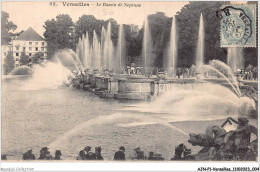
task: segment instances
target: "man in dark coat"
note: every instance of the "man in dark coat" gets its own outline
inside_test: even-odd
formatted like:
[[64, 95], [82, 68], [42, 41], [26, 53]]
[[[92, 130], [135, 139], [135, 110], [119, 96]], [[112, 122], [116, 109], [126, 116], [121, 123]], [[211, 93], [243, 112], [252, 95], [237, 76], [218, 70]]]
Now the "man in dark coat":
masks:
[[35, 160], [35, 156], [36, 155], [32, 154], [32, 149], [29, 150], [25, 153], [23, 154], [23, 158], [21, 159], [26, 160]]
[[62, 154], [60, 150], [56, 150], [55, 155], [56, 156], [52, 159], [57, 160], [63, 160], [61, 158]]
[[95, 154], [96, 160], [104, 160], [101, 154], [101, 149], [102, 151], [101, 147], [96, 147], [95, 150]]
[[124, 154], [125, 150], [124, 146], [120, 146], [122, 147], [119, 147], [119, 151], [116, 152], [114, 156], [114, 160], [125, 160], [125, 152]]
[[148, 160], [155, 160], [154, 153], [155, 152], [149, 152], [149, 155]]

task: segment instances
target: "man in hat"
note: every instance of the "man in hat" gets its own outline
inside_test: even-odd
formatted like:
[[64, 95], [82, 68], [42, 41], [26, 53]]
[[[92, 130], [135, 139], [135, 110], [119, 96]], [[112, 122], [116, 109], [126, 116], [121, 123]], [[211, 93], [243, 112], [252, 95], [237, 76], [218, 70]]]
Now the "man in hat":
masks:
[[149, 155], [148, 160], [155, 160], [154, 154], [155, 153], [151, 151], [150, 153], [149, 151]]
[[84, 150], [81, 150], [79, 153], [78, 158], [77, 156], [77, 160], [85, 160], [86, 155]]
[[185, 147], [186, 146], [182, 143], [180, 144], [178, 144], [180, 145], [175, 148], [175, 153], [174, 160], [181, 160], [182, 159], [182, 155], [184, 151]]
[[29, 150], [25, 153], [23, 154], [23, 158], [21, 159], [26, 160], [35, 160], [35, 156], [36, 155], [32, 154], [32, 149]]
[[95, 147], [95, 156], [96, 160], [104, 160], [101, 154], [101, 149], [102, 151], [101, 147]]
[[125, 150], [124, 146], [120, 146], [122, 147], [119, 147], [119, 151], [116, 152], [114, 156], [114, 160], [125, 160], [125, 152], [124, 154]]
[[86, 154], [85, 159], [88, 160], [95, 160], [96, 158], [94, 153], [92, 152], [91, 151], [91, 147], [90, 146], [86, 146], [84, 150], [85, 150]]
[[61, 158], [62, 154], [60, 150], [56, 150], [55, 155], [56, 156], [52, 159], [57, 160], [63, 160]]
[[134, 149], [136, 155], [136, 159], [140, 160], [138, 159], [144, 159], [145, 157], [144, 156], [144, 152], [143, 150], [142, 152], [140, 147]]

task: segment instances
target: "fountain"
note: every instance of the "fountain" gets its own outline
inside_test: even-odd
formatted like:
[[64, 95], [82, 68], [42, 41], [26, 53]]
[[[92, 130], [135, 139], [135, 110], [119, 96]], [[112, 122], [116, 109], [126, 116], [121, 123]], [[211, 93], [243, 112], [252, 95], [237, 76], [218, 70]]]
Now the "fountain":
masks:
[[78, 56], [73, 50], [69, 49], [65, 49], [57, 51], [54, 55], [54, 59], [55, 61], [59, 60], [62, 64], [64, 66], [67, 68], [69, 68], [71, 71], [76, 70], [77, 73], [81, 73], [79, 72], [83, 70], [83, 67], [80, 61]]
[[79, 41], [76, 45], [76, 52], [75, 52], [78, 57], [80, 56], [79, 49]]
[[79, 38], [78, 45], [78, 50], [79, 48], [78, 54], [79, 55], [77, 55], [82, 65], [83, 63], [84, 62], [82, 58], [83, 53], [83, 49], [82, 46], [83, 48], [82, 44], [82, 40], [83, 39]]
[[[91, 69], [94, 70], [95, 68], [95, 62], [96, 64], [95, 59], [95, 52], [93, 48], [93, 42], [92, 43], [92, 44], [90, 48], [91, 62]], [[94, 35], [94, 33], [92, 34]], [[94, 38], [94, 36], [92, 37]], [[93, 39], [91, 40], [93, 41]]]
[[244, 61], [243, 52], [243, 48], [237, 47], [229, 47], [228, 50], [227, 60], [227, 64], [230, 66], [233, 71], [237, 71], [239, 69], [244, 69]]
[[143, 45], [142, 55], [143, 57], [143, 65], [145, 66], [143, 66], [145, 70], [149, 67], [150, 67], [151, 63], [150, 59], [151, 57], [151, 39], [150, 32], [149, 28], [148, 17], [147, 17], [144, 22], [144, 28]]
[[175, 15], [172, 20], [171, 32], [170, 41], [168, 49], [166, 64], [165, 63], [166, 68], [169, 73], [173, 74], [176, 69], [177, 63], [177, 36], [176, 32]]
[[93, 32], [92, 44], [91, 42], [90, 44], [88, 32], [87, 31], [85, 35], [83, 34], [81, 39], [80, 37], [78, 43], [76, 46], [76, 53], [84, 67], [85, 68], [94, 70], [98, 69], [99, 70], [118, 70], [122, 68], [125, 64], [124, 59], [124, 55], [125, 49], [124, 51], [125, 44], [123, 26], [121, 25], [119, 29], [119, 33], [118, 42], [117, 52], [115, 52], [113, 43], [111, 37], [111, 23], [109, 22], [107, 27], [107, 31], [102, 25], [100, 40], [95, 30]]
[[203, 16], [201, 12], [200, 19], [199, 29], [198, 38], [197, 50], [196, 55], [196, 65], [199, 66], [203, 65], [204, 63], [204, 27]]
[[17, 67], [10, 72], [11, 75], [32, 75], [33, 73], [32, 69], [30, 67], [26, 66], [20, 66], [18, 67]]
[[81, 67], [83, 66], [76, 62], [78, 61], [74, 58], [78, 56], [72, 50], [64, 49], [65, 50], [60, 50], [55, 53], [53, 57], [53, 62], [49, 61], [44, 65], [39, 65], [37, 64], [32, 66], [32, 69], [27, 69], [31, 71], [31, 78], [26, 81], [23, 85], [21, 89], [24, 90], [37, 90], [52, 89], [56, 89], [61, 87], [65, 85], [69, 85], [71, 81], [71, 79], [75, 77], [74, 76], [71, 71], [76, 69], [78, 73], [79, 72]]
[[64, 52], [68, 52], [71, 57], [73, 57], [73, 60], [75, 64], [75, 67], [79, 69], [79, 71], [84, 71], [84, 69], [81, 61], [80, 60], [79, 56], [72, 50], [70, 49], [65, 49], [65, 51], [62, 51], [64, 55]]
[[101, 56], [100, 47], [100, 43], [97, 36], [96, 31], [94, 30], [93, 34], [93, 38], [92, 53], [93, 58], [92, 56], [92, 58], [94, 63], [93, 65], [94, 69], [98, 69], [98, 71], [101, 67]]
[[69, 69], [65, 68], [59, 60], [58, 59], [56, 63], [52, 62], [46, 62], [48, 63], [44, 66], [43, 67], [38, 65], [33, 67], [33, 74], [31, 80], [30, 80], [25, 84], [24, 89], [36, 90], [47, 89], [56, 89], [61, 87], [65, 85], [69, 85], [71, 81], [69, 80], [74, 77], [74, 76]]
[[123, 67], [125, 66], [124, 57], [125, 56], [124, 51], [125, 46], [124, 35], [123, 25], [121, 24], [120, 23], [119, 30], [118, 44], [117, 49], [117, 58], [118, 64], [116, 66], [117, 71], [120, 72], [122, 68]]
[[236, 88], [238, 93], [239, 98], [241, 95], [241, 91], [240, 91], [237, 79], [235, 77], [231, 67], [226, 64], [225, 63], [218, 60], [212, 60], [211, 62], [210, 60], [210, 65], [216, 67], [214, 68], [219, 68], [220, 70], [224, 70], [225, 72], [226, 78], [228, 78], [226, 79], [231, 78], [233, 84]]
[[239, 98], [241, 96], [239, 92], [235, 87], [225, 75], [221, 72], [212, 66], [208, 65], [202, 65], [204, 66], [201, 66], [207, 70], [211, 70], [215, 72], [226, 80], [231, 87], [237, 95]]
[[103, 69], [106, 67], [106, 60], [105, 56], [106, 58], [105, 53], [105, 49], [104, 51], [105, 45], [106, 35], [106, 31], [104, 27], [105, 26], [102, 26], [101, 35], [101, 65]]
[[[214, 60], [209, 63], [209, 65], [204, 65], [204, 29], [203, 16], [201, 13], [199, 27], [197, 51], [196, 57], [197, 73], [202, 75], [205, 72], [212, 72], [216, 74], [213, 78], [206, 78], [200, 81], [194, 78], [191, 78], [177, 81], [172, 78], [166, 79], [164, 72], [162, 77], [158, 74], [159, 82], [158, 79], [149, 78], [149, 79], [136, 75], [129, 76], [121, 75], [114, 76], [112, 72], [115, 70], [121, 69], [125, 64], [124, 60], [124, 36], [123, 25], [120, 25], [119, 30], [119, 34], [117, 48], [114, 57], [114, 49], [111, 37], [111, 23], [109, 22], [106, 29], [102, 27], [100, 39], [94, 30], [92, 45], [87, 41], [88, 34], [81, 40], [79, 38], [78, 51], [80, 55], [82, 51], [80, 47], [83, 39], [84, 45], [84, 53], [86, 54], [88, 47], [88, 43], [90, 46], [89, 51], [91, 60], [85, 60], [91, 69], [95, 70], [94, 75], [90, 73], [86, 77], [86, 88], [91, 87], [91, 92], [94, 92], [101, 97], [110, 97], [128, 99], [150, 99], [171, 89], [172, 86], [176, 84], [196, 84], [209, 81], [210, 82], [226, 85], [233, 90], [238, 97], [242, 96], [238, 83], [231, 69], [227, 65], [222, 62]], [[144, 22], [143, 43], [142, 56], [143, 62], [143, 66], [145, 70], [145, 74], [147, 74], [148, 68], [151, 67], [153, 58], [152, 49], [152, 41], [149, 30], [148, 16]], [[167, 62], [166, 69], [172, 71], [173, 75], [177, 64], [177, 38], [175, 17], [173, 17], [171, 31], [170, 40], [167, 55]], [[104, 71], [96, 76], [97, 72], [96, 69]], [[215, 78], [217, 76], [221, 77], [222, 79]], [[85, 59], [87, 59], [88, 55], [85, 55]]]
[[89, 51], [90, 53], [90, 48], [89, 41], [88, 32], [86, 32], [86, 35], [84, 41], [84, 60], [85, 62], [84, 67], [88, 69], [90, 68], [91, 60], [90, 55]]
[[80, 47], [81, 51], [81, 55], [80, 60], [81, 58], [82, 66], [84, 67], [86, 62], [85, 61], [85, 39], [86, 39], [84, 34], [83, 33]]
[[105, 38], [104, 51], [105, 67], [108, 69], [113, 69], [114, 67], [114, 61], [113, 57], [114, 53], [114, 48], [113, 43], [111, 37], [111, 24], [109, 21], [107, 28], [106, 36]]

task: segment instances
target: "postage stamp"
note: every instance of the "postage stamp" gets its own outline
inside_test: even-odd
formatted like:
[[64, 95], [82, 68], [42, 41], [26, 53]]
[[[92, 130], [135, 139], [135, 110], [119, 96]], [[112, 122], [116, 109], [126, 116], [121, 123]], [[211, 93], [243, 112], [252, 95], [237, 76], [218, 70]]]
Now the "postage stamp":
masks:
[[226, 5], [222, 6], [221, 10], [217, 12], [217, 16], [220, 20], [220, 31], [221, 47], [256, 47], [256, 6], [251, 4], [236, 4], [232, 5]]

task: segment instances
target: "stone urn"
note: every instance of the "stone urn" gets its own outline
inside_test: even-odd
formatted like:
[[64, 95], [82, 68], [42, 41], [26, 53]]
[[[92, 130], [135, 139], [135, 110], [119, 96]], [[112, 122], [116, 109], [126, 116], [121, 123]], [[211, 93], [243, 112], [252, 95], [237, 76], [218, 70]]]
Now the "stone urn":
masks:
[[97, 68], [96, 70], [95, 68], [93, 71], [93, 74], [97, 74], [98, 72]]

